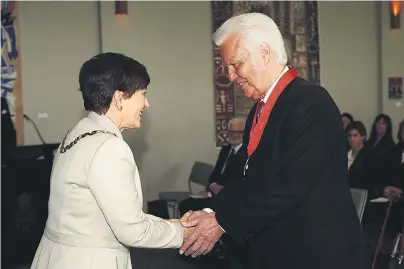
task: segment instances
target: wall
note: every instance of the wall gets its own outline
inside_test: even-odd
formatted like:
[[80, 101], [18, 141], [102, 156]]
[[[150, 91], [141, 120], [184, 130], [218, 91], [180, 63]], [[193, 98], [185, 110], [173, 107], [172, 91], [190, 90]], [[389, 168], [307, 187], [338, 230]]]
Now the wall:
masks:
[[[37, 124], [46, 142], [61, 142], [65, 134], [84, 114], [84, 110], [78, 85], [78, 75], [81, 64], [97, 52], [97, 34], [96, 5], [92, 2], [42, 2], [26, 1], [17, 3], [19, 15], [19, 27], [22, 73], [23, 108], [25, 114], [31, 117]], [[40, 141], [31, 123], [26, 121], [24, 126], [25, 138], [25, 144], [38, 144]], [[50, 118], [38, 119], [37, 114], [47, 112]]]
[[378, 47], [377, 21], [375, 20], [376, 10], [376, 2], [343, 2], [323, 1], [318, 3], [319, 11], [318, 21], [319, 25], [320, 49], [320, 73], [322, 85], [329, 91], [342, 112], [348, 112], [352, 114], [354, 118], [363, 121], [370, 131], [370, 127], [374, 118], [380, 109], [378, 103], [378, 77], [379, 69], [376, 55]]
[[[156, 199], [160, 190], [187, 190], [186, 180], [194, 160], [212, 162], [216, 160], [217, 151], [214, 147], [214, 118], [212, 72], [211, 16], [209, 2], [157, 2], [129, 1], [129, 17], [114, 17], [114, 2], [102, 1], [102, 43], [104, 51], [122, 52], [136, 58], [147, 66], [152, 80], [148, 94], [151, 104], [150, 108], [144, 115], [142, 129], [125, 133], [125, 138], [131, 146], [140, 169], [146, 200]], [[85, 114], [78, 88], [77, 76], [81, 65], [85, 60], [98, 53], [98, 40], [96, 2], [18, 2], [22, 59], [23, 102], [26, 115], [33, 117], [47, 142], [59, 142], [71, 126]], [[399, 62], [396, 53], [402, 53], [397, 42], [403, 39], [403, 30], [392, 37], [383, 26], [383, 37], [389, 39], [379, 42], [377, 2], [319, 2], [320, 55], [322, 84], [328, 89], [342, 111], [349, 111], [357, 118], [363, 120], [368, 127], [377, 113], [382, 110], [393, 114], [396, 121], [403, 114], [388, 100], [379, 100], [380, 87], [379, 73], [386, 77], [403, 71], [403, 61]], [[39, 140], [29, 122], [25, 124], [25, 144], [38, 144]], [[48, 112], [49, 118], [40, 120], [35, 116], [41, 112]], [[383, 25], [388, 19], [383, 8]], [[376, 57], [381, 47], [381, 57]]]
[[404, 100], [388, 100], [388, 77], [404, 77], [404, 11], [401, 12], [401, 30], [390, 30], [390, 19], [389, 8], [386, 2], [380, 9], [381, 25], [381, 45], [380, 49], [381, 59], [381, 87], [382, 91], [380, 95], [382, 99], [382, 111], [391, 117], [394, 123], [393, 130], [393, 135], [395, 139], [398, 129], [398, 123], [402, 120], [404, 120]]

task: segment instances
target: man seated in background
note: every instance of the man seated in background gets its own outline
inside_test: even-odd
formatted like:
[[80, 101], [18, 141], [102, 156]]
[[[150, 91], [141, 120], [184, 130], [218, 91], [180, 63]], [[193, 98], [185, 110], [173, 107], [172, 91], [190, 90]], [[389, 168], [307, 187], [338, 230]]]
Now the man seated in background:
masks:
[[[227, 185], [238, 180], [243, 180], [244, 166], [248, 157], [246, 145], [242, 145], [245, 122], [245, 119], [233, 118], [228, 122], [228, 135], [227, 139], [228, 145], [223, 146], [220, 152], [213, 171], [209, 178], [209, 184], [207, 190], [182, 201], [179, 206], [181, 214], [182, 215], [191, 210], [200, 210], [211, 207], [211, 203], [214, 196], [218, 194]], [[215, 246], [215, 251], [212, 251], [217, 258], [228, 257], [231, 269], [237, 269], [242, 268], [245, 252], [244, 246], [235, 244], [230, 237], [224, 236], [219, 244]], [[223, 251], [226, 253], [223, 256]]]
[[347, 139], [348, 140], [350, 149], [347, 154], [348, 160], [348, 164], [349, 182], [350, 188], [367, 189], [370, 187], [370, 183], [367, 177], [367, 162], [368, 154], [365, 145], [367, 133], [366, 129], [364, 125], [361, 121], [353, 121], [348, 125], [346, 129]]
[[228, 122], [228, 137], [227, 139], [228, 145], [222, 147], [213, 171], [209, 178], [209, 184], [207, 190], [182, 201], [179, 206], [181, 214], [182, 215], [191, 210], [200, 210], [209, 207], [213, 196], [217, 195], [226, 185], [235, 180], [243, 178], [243, 171], [247, 156], [247, 152], [245, 147], [243, 147], [242, 143], [245, 121], [244, 119], [234, 118]]

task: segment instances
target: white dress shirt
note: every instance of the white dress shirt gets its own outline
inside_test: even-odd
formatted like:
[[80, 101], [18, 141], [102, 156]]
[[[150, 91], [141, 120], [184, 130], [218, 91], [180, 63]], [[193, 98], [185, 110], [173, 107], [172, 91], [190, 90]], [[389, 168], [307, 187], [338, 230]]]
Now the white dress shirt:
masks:
[[279, 81], [280, 79], [289, 69], [286, 65], [285, 67], [278, 78], [275, 81], [268, 90], [265, 95], [263, 99], [259, 100], [262, 101], [265, 103], [266, 103], [269, 97], [276, 85]]
[[349, 171], [350, 167], [355, 160], [356, 156], [354, 157], [352, 154], [352, 150], [353, 149], [349, 150], [347, 154], [348, 158], [348, 169]]

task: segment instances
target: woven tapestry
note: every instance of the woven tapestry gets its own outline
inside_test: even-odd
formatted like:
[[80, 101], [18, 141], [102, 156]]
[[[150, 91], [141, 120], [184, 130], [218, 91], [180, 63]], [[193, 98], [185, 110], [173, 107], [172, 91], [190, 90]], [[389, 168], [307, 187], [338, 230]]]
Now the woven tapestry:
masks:
[[[257, 12], [265, 14], [272, 18], [279, 27], [283, 36], [288, 55], [288, 65], [294, 67], [301, 77], [320, 85], [319, 45], [318, 40], [317, 5], [317, 1], [212, 1], [212, 26], [213, 33], [229, 18], [233, 16], [251, 12]], [[228, 80], [225, 68], [222, 64], [219, 47], [214, 46], [214, 78], [215, 100], [216, 130], [216, 146], [220, 147], [227, 144], [227, 129], [228, 121], [234, 116], [246, 118], [255, 101], [248, 99]]]
[[15, 1], [8, 1], [6, 0], [1, 2], [1, 47], [2, 51], [1, 66], [1, 96], [6, 98], [8, 103], [17, 134], [17, 144], [22, 145], [23, 143], [23, 129], [24, 123], [22, 103], [20, 60], [18, 33], [17, 12]]

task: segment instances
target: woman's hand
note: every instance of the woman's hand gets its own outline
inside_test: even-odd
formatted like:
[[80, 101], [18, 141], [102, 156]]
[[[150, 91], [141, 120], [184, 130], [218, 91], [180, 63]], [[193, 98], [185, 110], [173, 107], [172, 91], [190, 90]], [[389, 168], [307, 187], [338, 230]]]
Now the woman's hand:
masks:
[[[184, 225], [188, 220], [188, 218], [192, 215], [193, 211], [188, 211], [187, 213], [183, 215], [179, 221]], [[185, 226], [184, 231], [184, 239], [188, 237], [193, 231], [195, 227], [186, 228]]]
[[189, 211], [182, 216], [179, 221], [182, 223], [183, 223], [187, 222], [189, 217], [192, 215], [193, 211], [191, 210]]

